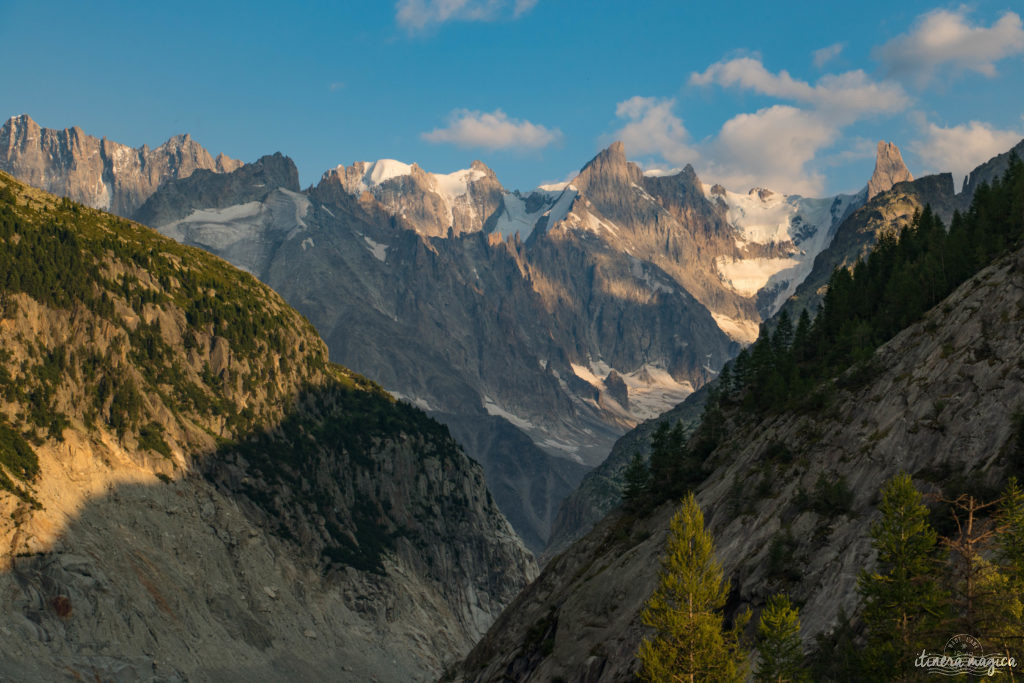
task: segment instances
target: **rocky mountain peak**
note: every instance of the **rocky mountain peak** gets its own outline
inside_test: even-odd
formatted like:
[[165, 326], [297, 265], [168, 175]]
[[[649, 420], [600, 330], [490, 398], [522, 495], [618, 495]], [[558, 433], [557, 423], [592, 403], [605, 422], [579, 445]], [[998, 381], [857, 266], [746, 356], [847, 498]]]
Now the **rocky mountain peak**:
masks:
[[891, 142], [879, 141], [877, 146], [876, 165], [872, 176], [868, 184], [868, 200], [873, 197], [892, 188], [897, 182], [912, 181], [913, 177], [903, 161], [900, 151], [896, 145]]
[[22, 114], [10, 118], [0, 129], [0, 139], [9, 140], [24, 137], [34, 131], [38, 132], [40, 126], [27, 114]]
[[616, 141], [597, 155], [581, 169], [580, 173], [571, 183], [583, 193], [590, 195], [592, 199], [597, 195], [611, 191], [624, 185], [628, 187], [629, 183], [641, 184], [643, 176], [639, 168], [627, 160], [624, 146], [621, 141]]
[[582, 168], [580, 174], [581, 176], [586, 175], [588, 171], [592, 174], [600, 172], [606, 172], [610, 170], [624, 170], [628, 162], [626, 157], [624, 145], [621, 141], [615, 141], [608, 147], [601, 151]]
[[470, 165], [470, 170], [482, 172], [488, 176], [497, 178], [495, 172], [483, 162], [479, 160], [474, 160]]
[[26, 113], [14, 116], [7, 122], [15, 126], [28, 126], [33, 125], [38, 126], [30, 116]]

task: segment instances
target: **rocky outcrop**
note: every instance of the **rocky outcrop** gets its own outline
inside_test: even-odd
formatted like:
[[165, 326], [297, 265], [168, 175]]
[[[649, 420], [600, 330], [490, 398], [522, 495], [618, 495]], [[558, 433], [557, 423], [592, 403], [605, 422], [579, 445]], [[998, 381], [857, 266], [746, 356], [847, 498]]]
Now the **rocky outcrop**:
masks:
[[896, 183], [912, 181], [913, 177], [903, 161], [900, 151], [896, 145], [891, 142], [879, 141], [877, 146], [876, 163], [873, 173], [868, 183], [868, 191], [867, 195], [868, 201], [881, 193], [890, 190]]
[[265, 285], [200, 250], [182, 246], [141, 226], [32, 190], [0, 173], [0, 259], [5, 277], [0, 297], [0, 589], [5, 599], [0, 615], [0, 677], [22, 679], [294, 680], [298, 678], [432, 680], [469, 648], [537, 569], [485, 488], [482, 469], [459, 448], [445, 427], [352, 372], [327, 362], [327, 348], [306, 320]]
[[222, 209], [255, 201], [264, 201], [271, 192], [280, 188], [295, 193], [300, 192], [298, 171], [293, 161], [279, 153], [262, 157], [253, 163], [240, 166], [236, 172], [226, 173], [199, 168], [187, 177], [168, 184], [159, 194], [152, 196], [135, 211], [132, 218], [146, 225], [164, 225], [187, 217], [197, 210]]
[[103, 138], [99, 139], [86, 134], [77, 126], [62, 130], [42, 128], [26, 114], [11, 118], [0, 127], [0, 169], [31, 185], [70, 199], [123, 216], [129, 216], [165, 181], [172, 178], [185, 178], [200, 168], [224, 174], [242, 166], [242, 162], [220, 155], [214, 158], [187, 134], [174, 137], [151, 151], [147, 146], [132, 148]]
[[965, 179], [959, 196], [961, 209], [966, 209], [970, 204], [971, 199], [978, 188], [983, 183], [991, 183], [1002, 176], [1007, 169], [1010, 157], [1014, 154], [1019, 158], [1024, 158], [1024, 139], [1010, 150], [991, 159], [975, 168]]
[[[834, 626], [841, 609], [851, 614], [857, 607], [857, 576], [876, 561], [868, 531], [878, 515], [876, 493], [897, 472], [908, 471], [923, 490], [954, 497], [966, 487], [999, 489], [1005, 481], [1010, 455], [1018, 450], [1019, 426], [1014, 416], [1024, 385], [1024, 370], [1019, 362], [1024, 336], [1024, 251], [1015, 252], [984, 269], [930, 312], [879, 349], [867, 365], [852, 370], [832, 386], [828, 403], [800, 411], [783, 411], [758, 420], [734, 413], [727, 417], [726, 438], [709, 457], [710, 475], [696, 490], [727, 577], [732, 581], [729, 614], [748, 605], [757, 611], [771, 594], [784, 589], [800, 607], [804, 642]], [[542, 575], [514, 600], [458, 671], [459, 680], [626, 680], [637, 665], [634, 653], [644, 632], [639, 611], [657, 581], [658, 561], [674, 506], [669, 504], [638, 520], [613, 512], [585, 537], [548, 563]], [[824, 482], [844, 482], [851, 492], [849, 509], [831, 509], [806, 502]]]

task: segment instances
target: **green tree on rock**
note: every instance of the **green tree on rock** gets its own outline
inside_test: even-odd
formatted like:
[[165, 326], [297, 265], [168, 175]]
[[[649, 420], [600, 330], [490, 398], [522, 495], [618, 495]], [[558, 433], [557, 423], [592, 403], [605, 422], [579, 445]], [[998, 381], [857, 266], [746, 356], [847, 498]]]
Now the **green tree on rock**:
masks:
[[777, 594], [770, 598], [760, 617], [757, 632], [757, 648], [759, 659], [754, 680], [765, 683], [804, 683], [810, 680], [805, 665], [800, 634], [799, 610], [792, 606], [788, 596], [784, 594]]
[[662, 557], [658, 584], [642, 612], [643, 623], [656, 629], [656, 633], [641, 643], [636, 656], [641, 660], [640, 679], [653, 682], [742, 681], [746, 670], [745, 657], [739, 646], [739, 635], [749, 616], [748, 611], [738, 619], [732, 629], [726, 630], [722, 613], [729, 588], [720, 563], [715, 559], [712, 536], [705, 530], [703, 514], [691, 491], [685, 498], [680, 509], [671, 520], [666, 550]]
[[995, 641], [1004, 653], [1021, 653], [1024, 649], [1024, 491], [1015, 477], [1011, 477], [1000, 501], [996, 522], [995, 544], [996, 548], [995, 558], [998, 564], [998, 571], [988, 576], [993, 586], [984, 586], [994, 598], [992, 602], [992, 621], [989, 625], [992, 633], [988, 638]]
[[624, 473], [624, 485], [622, 497], [624, 507], [628, 510], [635, 511], [642, 507], [645, 498], [649, 492], [649, 486], [650, 474], [646, 463], [641, 453], [637, 450], [632, 457]]
[[1015, 477], [1011, 477], [1000, 501], [996, 542], [998, 549], [997, 554], [1012, 580], [1024, 588], [1024, 491]]
[[858, 589], [864, 601], [863, 619], [868, 631], [868, 650], [871, 659], [865, 663], [875, 675], [885, 678], [894, 678], [904, 673], [909, 674], [914, 657], [925, 647], [934, 645], [928, 638], [931, 631], [941, 618], [944, 605], [948, 603], [937, 583], [938, 569], [935, 562], [937, 535], [928, 522], [928, 510], [907, 473], [900, 473], [883, 487], [880, 509], [883, 518], [871, 526], [872, 545], [878, 550], [878, 565], [875, 572], [863, 571], [858, 582]]

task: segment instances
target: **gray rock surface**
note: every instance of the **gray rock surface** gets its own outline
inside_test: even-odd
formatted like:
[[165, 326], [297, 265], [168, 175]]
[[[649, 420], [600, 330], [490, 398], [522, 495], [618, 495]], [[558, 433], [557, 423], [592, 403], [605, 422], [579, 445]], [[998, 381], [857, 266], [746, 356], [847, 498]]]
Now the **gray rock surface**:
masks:
[[1010, 150], [1005, 153], [996, 156], [973, 170], [966, 179], [960, 193], [961, 207], [966, 208], [978, 187], [983, 183], [991, 183], [1002, 176], [1008, 166], [1010, 155], [1015, 153], [1018, 158], [1024, 158], [1024, 139]]

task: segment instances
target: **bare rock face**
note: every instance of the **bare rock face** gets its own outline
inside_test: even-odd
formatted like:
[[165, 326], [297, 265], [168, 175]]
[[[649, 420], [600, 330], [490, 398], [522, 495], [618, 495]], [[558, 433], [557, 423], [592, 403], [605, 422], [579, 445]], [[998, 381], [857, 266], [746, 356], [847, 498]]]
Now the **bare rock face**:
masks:
[[868, 185], [868, 196], [869, 200], [877, 195], [890, 189], [898, 182], [912, 181], [913, 177], [905, 165], [898, 147], [892, 142], [879, 141], [878, 144], [875, 169]]
[[[360, 371], [445, 421], [484, 466], [491, 492], [524, 540], [538, 553], [545, 546], [558, 503], [582, 477], [584, 464], [595, 465], [622, 431], [682, 400], [736, 350], [701, 303], [646, 255], [668, 239], [672, 251], [662, 261], [698, 253], [697, 246], [677, 247], [689, 216], [716, 216], [691, 169], [676, 178], [659, 179], [651, 188], [663, 197], [664, 207], [638, 184], [645, 180], [618, 145], [587, 166], [580, 182], [601, 201], [572, 189], [539, 191], [526, 197], [503, 192], [492, 172], [480, 163], [448, 176], [425, 172], [416, 165], [386, 160], [332, 169], [310, 192], [297, 196], [279, 188], [262, 200], [253, 193], [235, 195], [236, 206], [220, 205], [218, 185], [249, 186], [231, 178], [249, 173], [248, 167], [198, 188], [189, 179], [168, 182], [146, 205], [168, 207], [153, 224], [164, 234], [209, 250], [254, 273], [295, 304], [325, 336], [334, 359]], [[530, 231], [529, 217], [546, 222], [523, 242], [512, 234], [518, 225]], [[699, 233], [714, 232], [719, 225], [700, 224]], [[634, 256], [625, 250], [629, 244], [646, 246]]]
[[146, 146], [132, 148], [103, 138], [99, 139], [86, 134], [77, 126], [62, 130], [42, 128], [26, 114], [10, 118], [0, 129], [0, 169], [31, 185], [70, 199], [123, 216], [129, 216], [168, 178], [186, 178], [198, 169], [206, 169], [220, 173], [229, 172], [241, 166], [242, 162], [220, 155], [214, 158], [188, 135], [175, 136], [152, 151]]

